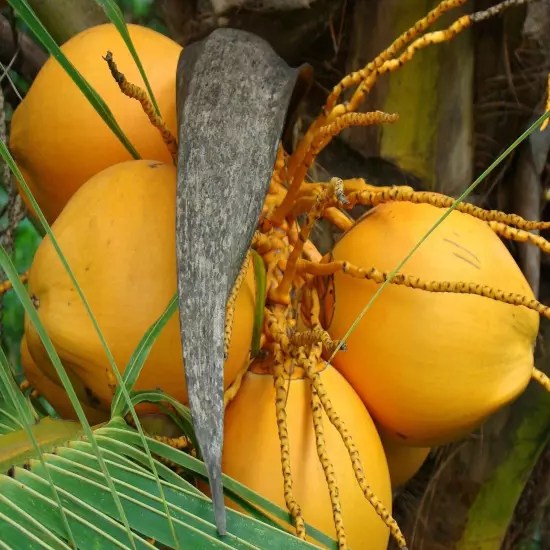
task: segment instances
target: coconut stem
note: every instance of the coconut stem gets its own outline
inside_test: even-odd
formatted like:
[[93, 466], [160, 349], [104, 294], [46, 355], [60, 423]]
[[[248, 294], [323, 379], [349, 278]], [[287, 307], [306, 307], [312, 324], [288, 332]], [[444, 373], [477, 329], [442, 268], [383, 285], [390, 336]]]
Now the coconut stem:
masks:
[[534, 367], [533, 366], [532, 377], [532, 378], [540, 384], [546, 391], [550, 392], [550, 379], [546, 374]]
[[296, 532], [298, 538], [305, 540], [306, 536], [305, 524], [301, 509], [297, 503], [293, 494], [293, 485], [290, 458], [290, 449], [287, 422], [286, 408], [287, 392], [285, 385], [284, 375], [285, 369], [283, 364], [279, 363], [274, 368], [274, 383], [276, 391], [276, 412], [277, 422], [281, 451], [281, 462], [284, 481], [284, 495], [286, 504], [289, 511], [295, 522]]
[[[347, 195], [350, 207], [359, 204], [366, 206], [373, 206], [389, 202], [411, 202], [417, 204], [429, 204], [438, 208], [449, 208], [454, 205], [455, 199], [438, 193], [421, 191], [421, 192], [414, 191], [409, 187], [396, 187], [378, 192], [369, 190], [353, 192]], [[486, 222], [494, 221], [515, 226], [520, 229], [527, 230], [541, 230], [550, 229], [550, 222], [529, 221], [516, 214], [509, 214], [495, 210], [486, 210], [470, 203], [460, 203], [456, 206], [456, 210]]]
[[[398, 273], [390, 280], [391, 284], [434, 293], [450, 293], [475, 295], [516, 306], [523, 306], [536, 312], [545, 317], [550, 319], [550, 307], [543, 304], [537, 300], [517, 293], [512, 293], [475, 283], [444, 281], [428, 281], [409, 275]], [[323, 264], [318, 264], [300, 259], [298, 266], [299, 272], [317, 276], [325, 276], [340, 272], [355, 278], [370, 280], [380, 285], [389, 279], [390, 273], [373, 268], [366, 269], [358, 267], [346, 261], [335, 261]]]
[[279, 303], [286, 304], [290, 304], [290, 292], [293, 280], [296, 274], [296, 265], [303, 251], [304, 244], [308, 239], [315, 222], [321, 217], [323, 212], [326, 208], [326, 203], [334, 197], [338, 203], [345, 203], [347, 200], [344, 195], [343, 180], [339, 178], [332, 178], [329, 186], [325, 187], [322, 193], [318, 194], [314, 203], [308, 214], [304, 223], [300, 230], [297, 241], [288, 259], [284, 275], [282, 280], [278, 286], [270, 291], [269, 296], [272, 301]]
[[340, 231], [344, 232], [352, 228], [355, 222], [347, 215], [338, 209], [334, 207], [329, 207], [323, 212], [323, 217], [335, 226]]
[[226, 409], [229, 404], [236, 396], [242, 384], [242, 381], [244, 376], [248, 370], [252, 361], [248, 361], [245, 365], [237, 375], [234, 381], [230, 385], [224, 393], [224, 407]]
[[[295, 333], [291, 340], [292, 344], [297, 347], [311, 345], [315, 343], [322, 343], [324, 350], [328, 353], [332, 354], [333, 352], [338, 346], [340, 344], [340, 340], [333, 340], [330, 336], [327, 331], [320, 326], [316, 326], [310, 330]], [[345, 352], [345, 342], [340, 350]]]
[[[13, 283], [9, 280], [5, 280], [7, 281], [0, 282], [0, 295], [1, 295], [10, 290], [13, 288]], [[26, 271], [26, 272], [19, 276], [20, 281], [24, 284], [28, 281], [29, 271]]]
[[[452, 0], [447, 2], [443, 2], [383, 52], [371, 63], [361, 70], [346, 76], [333, 90], [329, 96], [321, 115], [313, 123], [290, 159], [288, 175], [292, 182], [287, 194], [279, 207], [275, 211], [271, 221], [276, 224], [281, 224], [292, 208], [297, 194], [310, 167], [319, 153], [330, 141], [333, 137], [349, 126], [357, 125], [390, 123], [397, 121], [397, 115], [389, 115], [381, 112], [371, 113], [355, 113], [372, 88], [380, 75], [398, 70], [406, 63], [410, 61], [418, 51], [431, 45], [449, 41], [476, 22], [493, 16], [509, 6], [522, 4], [527, 0], [506, 0], [488, 10], [461, 17], [446, 29], [428, 33], [416, 39], [397, 58], [392, 58], [397, 52], [430, 25], [446, 11], [463, 4], [465, 0]], [[337, 99], [344, 89], [354, 85], [358, 85], [350, 101], [343, 105], [336, 105]]]
[[224, 340], [224, 356], [227, 360], [229, 351], [235, 311], [236, 300], [241, 287], [246, 277], [251, 257], [250, 251], [247, 251], [245, 259], [238, 274], [226, 305], [225, 327]]
[[124, 74], [119, 71], [115, 62], [112, 54], [109, 50], [104, 58], [107, 63], [113, 77], [119, 86], [120, 90], [128, 97], [139, 101], [143, 110], [148, 117], [152, 125], [159, 131], [175, 165], [177, 164], [177, 141], [170, 131], [161, 117], [156, 114], [154, 106], [145, 90], [134, 84], [128, 82]]
[[499, 222], [487, 222], [493, 231], [502, 237], [512, 241], [525, 243], [527, 242], [537, 247], [542, 251], [546, 253], [550, 253], [550, 242], [539, 235], [531, 233], [527, 231], [515, 228]]
[[[276, 225], [280, 225], [283, 221], [292, 211], [297, 196], [308, 172], [318, 154], [330, 143], [331, 139], [345, 128], [352, 126], [363, 126], [392, 123], [398, 121], [398, 115], [394, 114], [389, 114], [379, 111], [364, 113], [349, 113], [345, 116], [315, 130], [312, 136], [308, 147], [302, 160], [298, 165], [293, 177], [289, 188], [281, 204], [275, 210], [270, 220]], [[342, 200], [344, 196], [336, 198]]]
[[336, 85], [331, 93], [328, 97], [323, 110], [326, 113], [330, 113], [344, 90], [348, 88], [359, 84], [380, 67], [383, 63], [396, 55], [398, 51], [407, 45], [430, 26], [434, 24], [439, 18], [447, 12], [464, 4], [468, 0], [444, 0], [427, 14], [426, 16], [418, 21], [400, 36], [385, 50], [381, 53], [371, 62], [362, 69], [345, 76], [340, 83]]
[[379, 111], [364, 113], [348, 113], [339, 118], [327, 125], [321, 127], [314, 132], [311, 142], [302, 161], [298, 166], [289, 189], [280, 206], [276, 209], [272, 219], [275, 224], [279, 224], [291, 211], [298, 193], [312, 164], [320, 152], [329, 144], [333, 137], [340, 133], [344, 129], [351, 126], [364, 126], [393, 123], [398, 120], [398, 114], [390, 114]]
[[[315, 372], [315, 367], [319, 363], [321, 355], [320, 345], [313, 345], [308, 358], [303, 350], [299, 354], [299, 364], [304, 370], [312, 386], [312, 390], [317, 396], [327, 416], [340, 435], [350, 457], [354, 473], [361, 489], [365, 497], [390, 530], [392, 535], [402, 550], [407, 550], [405, 539], [397, 523], [383, 503], [379, 500], [367, 482], [358, 451], [346, 426], [332, 406], [319, 372]], [[313, 326], [320, 326], [320, 306], [319, 297], [316, 289], [311, 289], [310, 293], [312, 302], [311, 313], [311, 319]]]
[[406, 541], [397, 523], [383, 503], [378, 498], [368, 483], [366, 479], [359, 454], [351, 436], [342, 420], [333, 408], [319, 373], [313, 372], [313, 365], [308, 362], [306, 371], [309, 379], [320, 400], [324, 410], [333, 426], [337, 429], [349, 454], [357, 481], [365, 497], [390, 530], [391, 533], [401, 550], [406, 550]]
[[319, 459], [324, 471], [329, 491], [338, 544], [339, 550], [347, 550], [347, 543], [337, 482], [333, 466], [329, 458], [326, 450], [322, 414], [322, 405], [317, 394], [313, 388], [311, 388], [311, 401], [313, 422], [316, 439], [316, 446]]
[[[336, 348], [340, 345], [340, 341], [332, 339], [327, 331], [323, 329], [319, 319], [320, 317], [320, 301], [318, 292], [315, 287], [306, 288], [304, 296], [307, 304], [309, 305], [309, 313], [310, 321], [312, 326], [311, 330], [295, 333], [291, 340], [292, 345], [299, 347], [321, 343], [325, 351], [332, 354]], [[346, 346], [344, 342], [339, 351], [346, 351]], [[320, 359], [321, 354], [320, 349], [317, 357], [315, 358]], [[312, 349], [312, 352], [314, 353], [318, 350]]]

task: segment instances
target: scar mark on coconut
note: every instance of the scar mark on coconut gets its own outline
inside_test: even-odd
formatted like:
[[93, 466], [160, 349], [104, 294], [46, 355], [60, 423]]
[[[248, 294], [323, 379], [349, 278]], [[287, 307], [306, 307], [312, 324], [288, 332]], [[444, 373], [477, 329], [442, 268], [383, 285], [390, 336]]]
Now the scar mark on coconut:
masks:
[[480, 266], [470, 260], [459, 254], [455, 252], [453, 252], [454, 255], [459, 258], [466, 262], [474, 267], [479, 270], [481, 269]]
[[478, 257], [472, 252], [468, 249], [451, 240], [447, 238], [444, 238], [443, 240], [455, 246], [465, 252], [471, 256], [479, 263], [481, 263]]

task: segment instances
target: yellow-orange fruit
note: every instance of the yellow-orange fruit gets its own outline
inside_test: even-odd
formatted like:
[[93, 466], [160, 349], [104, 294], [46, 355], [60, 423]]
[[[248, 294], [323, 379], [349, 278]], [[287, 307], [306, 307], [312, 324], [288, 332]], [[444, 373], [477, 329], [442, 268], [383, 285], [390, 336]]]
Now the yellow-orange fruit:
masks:
[[[87, 299], [121, 373], [144, 334], [162, 313], [177, 290], [175, 225], [176, 171], [173, 165], [143, 160], [126, 162], [108, 168], [88, 181], [71, 199], [52, 227], [53, 232]], [[82, 382], [85, 393], [81, 399], [90, 399], [98, 409], [109, 410], [116, 380], [98, 336], [84, 307], [49, 238], [45, 238], [39, 246], [29, 273], [29, 290], [41, 320], [49, 334], [66, 369]], [[176, 311], [156, 340], [135, 386], [136, 390], [160, 388], [182, 402], [188, 401], [180, 339], [179, 317]], [[229, 385], [248, 361], [254, 319], [255, 293], [254, 269], [250, 261], [248, 272], [237, 296], [232, 335], [228, 358], [225, 364], [225, 386]], [[25, 330], [30, 353], [39, 368], [51, 378], [53, 367], [32, 324], [26, 317]], [[147, 413], [150, 407], [142, 405], [137, 409]]]
[[[107, 167], [133, 158], [56, 60], [50, 57], [38, 74], [25, 98], [15, 111], [11, 122], [10, 149], [33, 194], [49, 223], [53, 222], [74, 192], [91, 177]], [[144, 87], [143, 81], [130, 53], [114, 25], [106, 24], [90, 28], [78, 34], [62, 45], [62, 51], [104, 100], [125, 134], [142, 158], [170, 162], [170, 156], [157, 129], [152, 126], [137, 100], [124, 96], [113, 78], [103, 57], [108, 51], [112, 52], [119, 69], [131, 83]], [[175, 94], [176, 63], [183, 48], [172, 40], [146, 27], [130, 24], [128, 29], [158, 103], [161, 114], [172, 133], [176, 133]]]
[[425, 461], [429, 454], [431, 449], [426, 447], [414, 447], [401, 444], [395, 441], [391, 438], [386, 437], [379, 431], [382, 443], [388, 464], [392, 488], [396, 488], [402, 486], [410, 480], [419, 470]]
[[[249, 371], [244, 377], [240, 390], [226, 410], [222, 471], [285, 509], [280, 445], [275, 408], [275, 390], [272, 376], [268, 374], [256, 374]], [[301, 507], [305, 521], [329, 536], [336, 537], [328, 488], [323, 470], [318, 457], [311, 408], [311, 393], [309, 381], [295, 378], [287, 384], [289, 392], [286, 406], [294, 496]], [[351, 548], [375, 550], [386, 550], [389, 537], [389, 530], [365, 498], [356, 480], [349, 455], [339, 434], [323, 411], [323, 423], [327, 453], [333, 465], [338, 485], [343, 519], [348, 543]], [[360, 454], [366, 479], [380, 500], [391, 510], [391, 489], [387, 463], [377, 431], [366, 409], [353, 389], [335, 369], [329, 366], [322, 372], [321, 377], [334, 408], [347, 427]], [[229, 499], [227, 505], [239, 509]]]
[[[70, 400], [56, 372], [55, 381], [51, 380], [48, 376], [39, 369], [30, 354], [25, 336], [23, 336], [21, 343], [21, 361], [25, 376], [30, 383], [52, 406], [62, 419], [78, 421], [78, 418]], [[82, 407], [87, 418], [91, 425], [95, 425], [109, 420], [109, 414], [104, 411], [98, 410], [85, 403], [81, 402]]]
[[[537, 312], [474, 295], [435, 293], [389, 284], [347, 340], [348, 351], [337, 354], [333, 362], [360, 395], [376, 422], [392, 437], [405, 444], [430, 447], [455, 439], [477, 427], [485, 418], [516, 398], [529, 382], [533, 365], [533, 349], [539, 325]], [[402, 272], [424, 280], [471, 282], [534, 298], [529, 285], [505, 246], [486, 224], [468, 215], [454, 211], [427, 239], [404, 266]], [[372, 209], [334, 246], [333, 257], [366, 269], [393, 270], [445, 211], [429, 205], [405, 203], [387, 203]], [[339, 273], [334, 276], [332, 291], [325, 300], [325, 326], [334, 339], [342, 338], [380, 286], [376, 283]]]

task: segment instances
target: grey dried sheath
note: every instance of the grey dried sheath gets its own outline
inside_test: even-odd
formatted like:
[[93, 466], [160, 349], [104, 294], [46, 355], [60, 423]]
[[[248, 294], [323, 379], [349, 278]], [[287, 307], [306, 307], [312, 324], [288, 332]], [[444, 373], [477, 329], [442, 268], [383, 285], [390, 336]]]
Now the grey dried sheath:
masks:
[[265, 41], [250, 33], [231, 29], [217, 29], [205, 39], [184, 48], [179, 61], [177, 75], [178, 156], [176, 217], [176, 239], [181, 338], [191, 414], [198, 443], [208, 474], [218, 532], [222, 535], [226, 533], [226, 518], [221, 477], [221, 463], [224, 423], [224, 388], [223, 383], [225, 306], [255, 231], [270, 181], [289, 103], [300, 71], [290, 68]]

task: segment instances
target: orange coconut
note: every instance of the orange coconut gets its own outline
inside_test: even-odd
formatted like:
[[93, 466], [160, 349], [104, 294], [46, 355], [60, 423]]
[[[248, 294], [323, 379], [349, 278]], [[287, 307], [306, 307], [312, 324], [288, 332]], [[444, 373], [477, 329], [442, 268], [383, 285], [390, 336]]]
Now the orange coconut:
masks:
[[[272, 376], [268, 374], [257, 374], [249, 371], [244, 377], [240, 390], [226, 410], [222, 471], [285, 509], [280, 446], [275, 408], [275, 390]], [[318, 458], [311, 408], [311, 393], [309, 381], [294, 378], [288, 385], [289, 392], [286, 404], [294, 496], [301, 507], [305, 521], [329, 536], [336, 537], [329, 494], [323, 470]], [[389, 537], [389, 530], [365, 498], [356, 480], [348, 453], [339, 434], [323, 412], [326, 448], [333, 465], [338, 485], [343, 518], [348, 543], [352, 549], [386, 550]], [[321, 377], [335, 409], [350, 431], [361, 457], [366, 477], [378, 497], [391, 511], [391, 489], [387, 463], [378, 434], [369, 414], [354, 390], [334, 368], [330, 366], [323, 370]], [[228, 500], [227, 505], [239, 509], [236, 505]]]
[[397, 488], [406, 484], [419, 470], [425, 461], [429, 454], [431, 449], [426, 447], [414, 447], [401, 444], [392, 439], [387, 437], [379, 430], [379, 433], [388, 464], [392, 488]]
[[[534, 311], [473, 295], [428, 292], [389, 284], [347, 340], [348, 351], [338, 353], [333, 362], [362, 398], [376, 422], [392, 437], [403, 443], [418, 446], [435, 446], [463, 435], [482, 423], [485, 418], [516, 398], [528, 384], [533, 366], [533, 349], [539, 325], [539, 315]], [[503, 243], [484, 222], [455, 210], [427, 239], [401, 271], [424, 280], [473, 282], [533, 298], [533, 294], [524, 276]], [[405, 203], [388, 203], [372, 209], [336, 244], [332, 253], [334, 260], [344, 260], [361, 267], [392, 271], [445, 211], [429, 205]], [[329, 293], [325, 302], [325, 325], [333, 338], [341, 339], [380, 286], [376, 283], [339, 273], [334, 276], [333, 294]]]
[[[12, 153], [48, 222], [52, 223], [75, 191], [90, 178], [105, 168], [132, 158], [129, 153], [56, 60], [50, 57], [33, 82], [28, 93], [13, 115], [9, 144]], [[131, 82], [144, 87], [143, 81], [133, 59], [116, 28], [111, 23], [90, 28], [78, 34], [62, 45], [62, 51], [104, 100], [125, 134], [142, 158], [170, 162], [170, 157], [157, 129], [153, 127], [137, 101], [123, 95], [111, 74], [103, 57], [110, 50], [120, 70]], [[158, 103], [161, 114], [172, 132], [176, 133], [175, 94], [176, 63], [183, 48], [172, 40], [146, 27], [130, 24], [128, 29]]]
[[[170, 164], [142, 160], [125, 162], [106, 169], [88, 181], [71, 199], [52, 227], [54, 234], [88, 301], [121, 373], [144, 333], [162, 313], [177, 290], [175, 226], [176, 169]], [[82, 382], [88, 399], [92, 399], [98, 409], [109, 410], [116, 381], [96, 331], [49, 238], [45, 238], [39, 246], [29, 273], [29, 292], [36, 305], [38, 313], [66, 369]], [[188, 401], [180, 341], [179, 315], [175, 313], [156, 340], [135, 386], [136, 390], [160, 388], [182, 402]], [[247, 362], [254, 320], [255, 284], [252, 262], [237, 298], [231, 344], [225, 367], [226, 388]], [[52, 378], [53, 369], [34, 327], [26, 317], [25, 330], [30, 353], [39, 368]], [[140, 406], [141, 413], [148, 411], [148, 407]]]
[[[23, 336], [21, 343], [21, 362], [25, 376], [30, 383], [52, 406], [62, 419], [69, 420], [78, 420], [77, 416], [70, 400], [56, 372], [55, 381], [51, 379], [39, 369], [30, 354], [25, 336]], [[94, 408], [90, 402], [81, 402], [84, 412], [89, 422], [93, 425], [109, 420], [109, 416], [106, 412]], [[71, 380], [71, 381], [75, 387], [75, 381]]]

